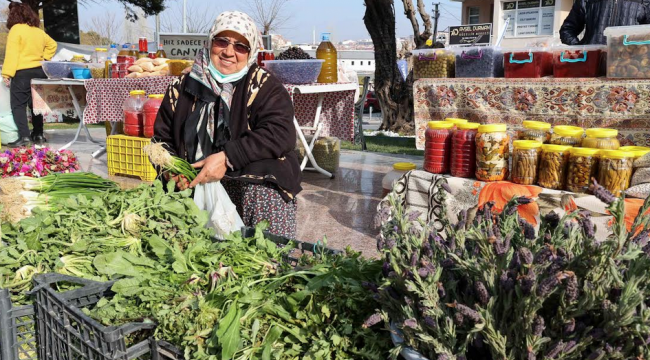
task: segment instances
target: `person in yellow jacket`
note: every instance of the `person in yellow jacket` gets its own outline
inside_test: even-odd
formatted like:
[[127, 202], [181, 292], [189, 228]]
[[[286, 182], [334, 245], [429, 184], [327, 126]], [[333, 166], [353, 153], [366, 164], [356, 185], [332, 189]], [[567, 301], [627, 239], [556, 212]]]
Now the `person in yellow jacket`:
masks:
[[[31, 91], [31, 80], [35, 78], [46, 78], [40, 62], [44, 60], [49, 60], [54, 56], [57, 46], [56, 42], [42, 30], [39, 28], [40, 22], [38, 15], [27, 5], [20, 3], [12, 2], [9, 6], [10, 10], [6, 25], [9, 30], [6, 47], [4, 63], [2, 67], [2, 74], [4, 85], [10, 87], [10, 101], [13, 117], [19, 132], [19, 139], [12, 143], [8, 143], [9, 147], [30, 146], [32, 142], [40, 144], [46, 141], [43, 135], [43, 115], [34, 115]], [[28, 104], [31, 108], [33, 130], [30, 136], [26, 110]]]

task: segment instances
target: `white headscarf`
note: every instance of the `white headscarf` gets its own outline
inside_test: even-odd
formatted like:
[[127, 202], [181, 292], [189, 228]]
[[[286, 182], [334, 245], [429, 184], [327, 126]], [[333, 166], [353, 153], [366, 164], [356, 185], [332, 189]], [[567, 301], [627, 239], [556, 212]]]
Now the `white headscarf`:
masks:
[[224, 31], [232, 31], [237, 33], [246, 38], [251, 49], [248, 59], [248, 67], [250, 67], [256, 63], [258, 53], [262, 45], [261, 37], [257, 27], [251, 17], [243, 12], [235, 11], [227, 11], [220, 14], [216, 19], [209, 33], [208, 46], [211, 46], [213, 37]]

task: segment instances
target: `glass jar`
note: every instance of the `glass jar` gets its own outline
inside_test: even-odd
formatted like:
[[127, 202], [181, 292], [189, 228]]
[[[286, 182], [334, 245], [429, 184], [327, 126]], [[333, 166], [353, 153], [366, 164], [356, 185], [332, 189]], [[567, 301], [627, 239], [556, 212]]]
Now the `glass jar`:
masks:
[[129, 136], [141, 137], [143, 134], [143, 106], [146, 99], [144, 90], [132, 90], [128, 98], [126, 98], [123, 104], [124, 120], [124, 133]]
[[416, 169], [416, 165], [413, 163], [403, 162], [398, 163], [393, 163], [393, 169], [387, 174], [386, 174], [382, 180], [382, 187], [383, 189], [382, 198], [389, 194], [392, 190], [396, 182], [404, 175], [408, 172]]
[[571, 146], [556, 145], [550, 144], [546, 144], [542, 146], [542, 149], [537, 185], [550, 189], [564, 189], [566, 170], [570, 153]]
[[506, 124], [491, 124], [487, 125], [479, 125], [476, 140], [476, 179], [483, 181], [500, 181], [506, 179], [508, 174], [509, 138]]
[[513, 142], [513, 149], [512, 172], [511, 178], [514, 183], [525, 185], [532, 185], [536, 182], [540, 150], [543, 144], [541, 142], [533, 140], [518, 140]]
[[579, 146], [581, 142], [584, 133], [584, 129], [579, 127], [563, 125], [558, 125], [553, 128], [553, 133], [550, 139], [550, 144], [558, 145], [575, 146]]
[[612, 150], [616, 150], [620, 147], [620, 143], [617, 138], [618, 134], [618, 130], [615, 129], [597, 128], [586, 129], [586, 137], [582, 141], [582, 147], [587, 148], [599, 149]]
[[629, 186], [633, 168], [634, 153], [617, 150], [601, 150], [597, 180], [600, 185], [604, 187], [616, 196], [619, 196], [621, 192], [626, 190]]
[[445, 174], [449, 172], [449, 167], [451, 151], [451, 142], [453, 131], [452, 129], [454, 125], [453, 123], [441, 121], [432, 121], [428, 123], [428, 127], [425, 133], [425, 145], [424, 164], [423, 166], [424, 170], [436, 174]]
[[597, 149], [577, 147], [570, 150], [566, 182], [566, 190], [577, 193], [587, 193], [588, 190], [591, 183], [591, 179], [596, 177], [598, 166], [598, 156], [601, 150]]
[[479, 124], [477, 123], [459, 123], [456, 131], [453, 136], [452, 143], [451, 168], [451, 175], [455, 177], [466, 178], [473, 177], [476, 171], [476, 137]]
[[551, 124], [545, 122], [535, 121], [523, 121], [522, 125], [523, 129], [518, 132], [518, 140], [532, 140], [537, 141], [543, 143], [548, 143], [551, 136], [550, 132]]

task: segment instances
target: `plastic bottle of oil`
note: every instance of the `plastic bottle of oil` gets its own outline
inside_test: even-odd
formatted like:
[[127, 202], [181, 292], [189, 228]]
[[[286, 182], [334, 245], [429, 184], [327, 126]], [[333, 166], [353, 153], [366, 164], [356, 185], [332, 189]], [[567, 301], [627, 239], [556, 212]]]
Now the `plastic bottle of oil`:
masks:
[[330, 33], [322, 33], [322, 40], [316, 51], [316, 58], [319, 59], [325, 60], [323, 64], [317, 81], [320, 83], [335, 83], [338, 81], [337, 66], [337, 53], [336, 49], [330, 40]]

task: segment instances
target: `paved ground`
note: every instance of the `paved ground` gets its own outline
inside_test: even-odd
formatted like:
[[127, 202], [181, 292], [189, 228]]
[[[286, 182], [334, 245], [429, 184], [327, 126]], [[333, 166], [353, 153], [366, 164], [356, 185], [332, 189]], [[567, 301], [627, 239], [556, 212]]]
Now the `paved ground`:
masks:
[[[318, 173], [308, 172], [303, 173], [303, 190], [298, 197], [298, 239], [313, 242], [321, 239], [326, 235], [328, 246], [341, 249], [349, 245], [354, 249], [362, 252], [367, 256], [376, 256], [375, 239], [377, 232], [372, 221], [382, 194], [382, 178], [391, 169], [393, 162], [409, 160], [418, 163], [422, 161], [420, 157], [381, 154], [352, 151], [343, 151], [341, 155], [340, 168], [334, 179], [328, 179]], [[68, 148], [76, 153], [80, 160], [83, 170], [95, 173], [112, 179], [127, 187], [136, 186], [142, 182], [138, 179], [119, 176], [108, 176], [106, 154], [94, 159], [90, 155], [100, 147], [89, 142], [82, 136], [80, 141]], [[60, 148], [74, 137], [75, 130], [47, 130], [45, 135], [49, 142], [49, 147]], [[105, 141], [106, 135], [104, 129], [92, 128], [91, 133], [95, 139]]]

